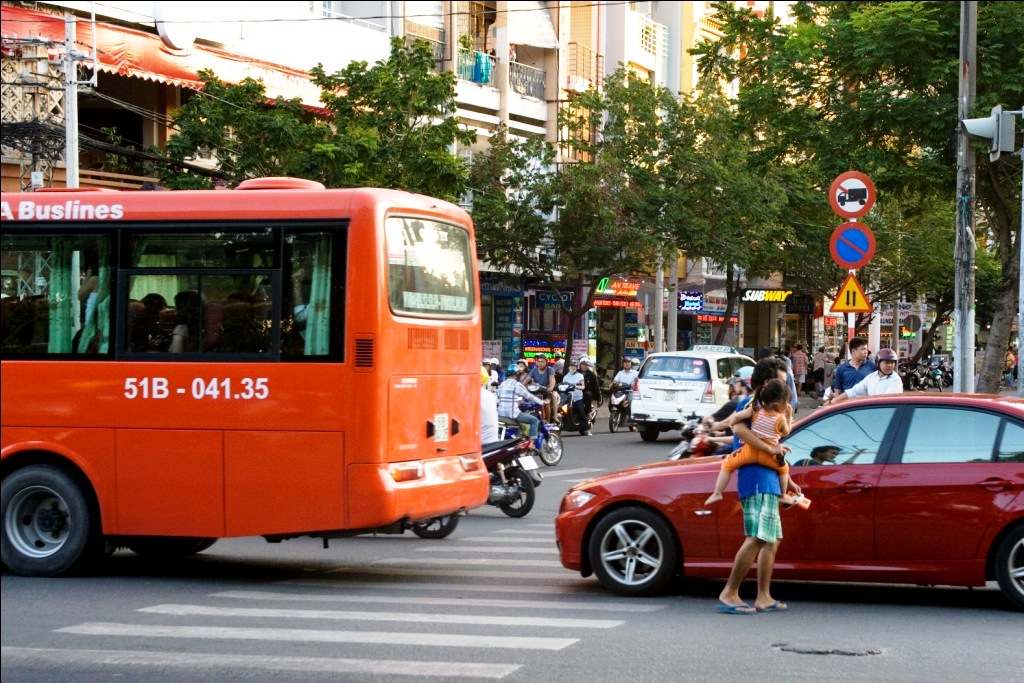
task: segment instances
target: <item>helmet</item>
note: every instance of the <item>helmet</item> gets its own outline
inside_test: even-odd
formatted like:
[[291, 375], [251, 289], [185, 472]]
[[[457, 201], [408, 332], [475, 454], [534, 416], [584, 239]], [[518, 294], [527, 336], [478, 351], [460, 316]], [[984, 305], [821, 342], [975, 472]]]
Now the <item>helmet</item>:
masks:
[[510, 374], [514, 374], [520, 372], [519, 367], [517, 363], [510, 363], [506, 368], [506, 372]]
[[494, 357], [493, 357], [488, 360], [490, 365], [494, 365], [496, 366], [500, 365], [500, 362], [498, 358]]
[[556, 351], [554, 354], [553, 353], [555, 359], [560, 359], [562, 358], [562, 354], [561, 353]]
[[586, 364], [590, 366], [591, 362], [588, 356], [581, 356], [578, 361], [578, 365]]
[[885, 360], [890, 361], [897, 361], [897, 356], [891, 349], [887, 348], [883, 348], [878, 351], [876, 358], [877, 361], [881, 361]]

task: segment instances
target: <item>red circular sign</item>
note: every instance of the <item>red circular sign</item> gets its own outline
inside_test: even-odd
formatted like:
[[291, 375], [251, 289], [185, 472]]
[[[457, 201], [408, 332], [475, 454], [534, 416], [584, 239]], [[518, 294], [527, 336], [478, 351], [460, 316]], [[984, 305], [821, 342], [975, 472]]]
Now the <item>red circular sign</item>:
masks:
[[873, 183], [865, 174], [855, 171], [849, 171], [838, 176], [832, 183], [829, 193], [829, 201], [834, 212], [843, 217], [851, 219], [861, 217], [870, 211], [876, 199], [876, 192]]
[[835, 229], [830, 238], [830, 252], [834, 261], [841, 267], [853, 270], [863, 267], [871, 260], [875, 252], [876, 245], [874, 233], [866, 226], [857, 222], [847, 222]]

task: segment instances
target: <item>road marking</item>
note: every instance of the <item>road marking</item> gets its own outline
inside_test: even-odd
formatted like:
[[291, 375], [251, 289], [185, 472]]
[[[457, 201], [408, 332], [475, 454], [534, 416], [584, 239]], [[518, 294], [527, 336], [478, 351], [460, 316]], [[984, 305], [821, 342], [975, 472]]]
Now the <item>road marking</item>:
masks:
[[[251, 654], [240, 655], [113, 650], [29, 648], [3, 646], [0, 650], [5, 665], [17, 663], [35, 663], [75, 665], [170, 667], [200, 670], [204, 673], [196, 678], [206, 678], [211, 675], [210, 668], [237, 670], [296, 672], [307, 673], [431, 676], [448, 679], [459, 677], [501, 679], [520, 669], [522, 665], [473, 663], [450, 661], [412, 661], [255, 655]], [[122, 670], [121, 675], [131, 678], [131, 673]]]
[[[373, 590], [413, 590], [500, 593], [532, 593], [568, 597], [572, 595], [597, 596], [608, 596], [601, 590], [594, 590], [598, 585], [592, 581], [581, 579], [566, 579], [564, 575], [562, 581], [556, 585], [544, 585], [513, 583], [499, 585], [468, 583], [407, 583], [389, 582], [385, 583], [374, 580], [365, 580], [352, 577], [335, 578], [330, 580], [298, 579], [278, 582], [278, 585], [293, 585], [335, 588], [349, 590], [353, 587], [361, 587]], [[436, 574], [425, 570], [412, 570], [408, 571], [398, 568], [361, 570], [353, 568], [353, 573], [420, 576]], [[509, 572], [507, 577], [512, 578], [522, 575], [515, 572]], [[497, 572], [486, 572], [489, 576]], [[550, 578], [549, 573], [541, 576]]]
[[[592, 601], [586, 602], [578, 600], [555, 601], [550, 600], [498, 599], [458, 597], [447, 598], [435, 597], [364, 595], [326, 595], [322, 593], [283, 593], [239, 590], [216, 593], [209, 597], [261, 601], [308, 602], [325, 603], [360, 603], [443, 606], [462, 606], [496, 608], [508, 608], [595, 611], [626, 612], [652, 612], [664, 609], [665, 605], [636, 604], [630, 601]], [[437, 587], [433, 584], [417, 584], [421, 589], [431, 590]], [[375, 583], [372, 589], [394, 588]], [[465, 584], [451, 587], [462, 591]], [[351, 584], [347, 584], [344, 589], [351, 590]]]
[[[324, 571], [328, 573], [376, 574], [415, 576], [448, 577], [471, 578], [470, 577], [507, 579], [517, 581], [528, 579], [548, 580], [566, 577], [566, 572], [534, 572], [523, 570], [511, 571], [489, 570], [472, 570], [456, 569], [399, 567], [395, 566], [385, 569], [381, 567], [347, 567]], [[505, 588], [510, 591], [515, 590], [515, 584], [511, 584]], [[454, 560], [448, 560], [449, 565]]]
[[366, 632], [300, 629], [183, 626], [165, 626], [96, 622], [89, 622], [59, 629], [53, 632], [83, 635], [158, 638], [181, 638], [297, 642], [377, 644], [391, 646], [420, 646], [544, 650], [561, 650], [580, 641], [575, 638], [496, 636], [487, 636], [467, 634], [442, 634], [403, 632]]
[[544, 547], [531, 548], [500, 546], [467, 546], [455, 548], [446, 547], [442, 545], [431, 545], [417, 548], [415, 552], [451, 552], [486, 553], [499, 554], [503, 553], [524, 554], [542, 554], [556, 556], [558, 551], [555, 545], [552, 541]]
[[[545, 567], [556, 568], [564, 570], [560, 561], [554, 560], [519, 560], [503, 558], [492, 559], [488, 558], [452, 558], [384, 558], [374, 561], [373, 565], [414, 564], [451, 566], [454, 562], [462, 565], [487, 566], [491, 565], [541, 568]], [[545, 576], [557, 576], [553, 573]]]
[[535, 537], [527, 536], [497, 536], [499, 535], [487, 536], [461, 537], [452, 539], [456, 541], [463, 542], [467, 541], [472, 542], [492, 542], [515, 543], [537, 543], [542, 542], [546, 544], [553, 544], [554, 540], [553, 535], [545, 534], [542, 536]]
[[505, 534], [533, 536], [553, 538], [553, 528], [544, 531], [531, 529], [510, 528], [512, 529], [499, 529], [494, 532], [495, 535]]
[[606, 472], [606, 470], [595, 468], [576, 468], [574, 469], [547, 471], [542, 472], [543, 478], [545, 479], [570, 475], [583, 474], [595, 472]]
[[241, 617], [253, 618], [370, 621], [439, 624], [497, 625], [532, 627], [605, 629], [621, 626], [624, 622], [615, 620], [532, 617], [519, 617], [505, 614], [490, 616], [481, 615], [380, 612], [337, 610], [271, 609], [265, 608], [232, 608], [179, 604], [165, 604], [137, 609], [138, 612], [182, 616]]

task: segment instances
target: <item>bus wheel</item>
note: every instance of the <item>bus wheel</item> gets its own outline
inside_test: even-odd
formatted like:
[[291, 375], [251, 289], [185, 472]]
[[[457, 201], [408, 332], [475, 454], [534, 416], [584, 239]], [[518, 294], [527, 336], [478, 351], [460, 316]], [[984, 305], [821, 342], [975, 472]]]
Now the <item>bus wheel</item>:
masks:
[[150, 559], [171, 559], [194, 555], [212, 546], [218, 539], [199, 537], [130, 537], [122, 541], [127, 548], [138, 555]]
[[33, 465], [16, 471], [4, 479], [0, 488], [0, 517], [3, 523], [1, 551], [3, 564], [15, 573], [25, 576], [55, 576], [80, 568], [90, 561], [102, 557], [104, 546], [94, 512], [81, 483], [64, 470], [51, 465]]
[[453, 514], [413, 523], [410, 528], [415, 534], [421, 538], [430, 539], [438, 539], [445, 538], [453, 532], [458, 524], [458, 516]]

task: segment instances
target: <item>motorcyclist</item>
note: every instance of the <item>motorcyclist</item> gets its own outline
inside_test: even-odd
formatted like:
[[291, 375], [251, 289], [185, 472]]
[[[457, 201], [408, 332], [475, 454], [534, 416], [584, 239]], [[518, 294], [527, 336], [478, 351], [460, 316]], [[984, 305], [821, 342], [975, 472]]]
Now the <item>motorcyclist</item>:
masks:
[[568, 371], [562, 379], [562, 383], [570, 385], [571, 391], [569, 401], [578, 428], [584, 432], [590, 428], [589, 420], [587, 418], [588, 413], [585, 409], [583, 398], [583, 390], [585, 382], [585, 375], [578, 370], [578, 361], [570, 361]]
[[558, 405], [554, 368], [548, 364], [548, 357], [542, 353], [537, 353], [534, 357], [535, 364], [529, 371], [529, 381], [539, 386], [546, 398], [551, 399], [546, 404], [543, 410], [545, 422], [552, 422], [557, 411]]
[[622, 361], [622, 369], [620, 369], [613, 379], [613, 390], [617, 389], [616, 384], [621, 385], [622, 389], [631, 390], [634, 383], [638, 376], [638, 370], [633, 368], [633, 361], [628, 357], [624, 357]]
[[[588, 416], [595, 401], [599, 406], [602, 400], [600, 380], [593, 368], [592, 362], [588, 356], [583, 356], [578, 360], [579, 370], [584, 376], [584, 381], [583, 400], [585, 412]], [[586, 435], [593, 435], [588, 427]]]
[[490, 389], [491, 376], [488, 370], [482, 369], [481, 376], [481, 421], [480, 428], [481, 444], [487, 444], [498, 440], [498, 429], [499, 419], [497, 409], [497, 398], [495, 392]]
[[519, 380], [520, 366], [514, 363], [507, 367], [507, 379], [499, 385], [496, 393], [498, 402], [498, 416], [510, 418], [529, 426], [529, 436], [531, 440], [536, 439], [539, 429], [539, 418], [529, 413], [521, 411], [519, 406], [520, 400], [537, 401], [537, 397], [530, 393]]

